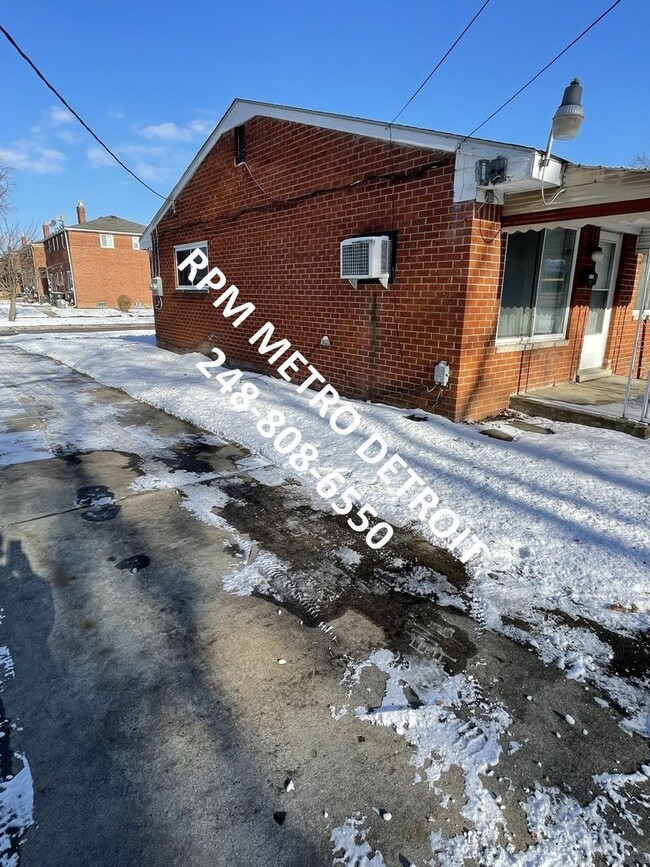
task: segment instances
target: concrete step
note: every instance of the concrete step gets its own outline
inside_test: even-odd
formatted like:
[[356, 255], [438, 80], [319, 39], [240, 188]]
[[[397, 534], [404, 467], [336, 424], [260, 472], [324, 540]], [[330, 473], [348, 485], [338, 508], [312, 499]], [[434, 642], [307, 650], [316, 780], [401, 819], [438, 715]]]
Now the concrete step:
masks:
[[602, 378], [612, 376], [612, 368], [605, 368], [599, 367], [597, 368], [592, 368], [579, 371], [576, 375], [577, 382], [586, 382]]
[[583, 408], [573, 407], [560, 404], [530, 395], [515, 395], [510, 398], [509, 408], [529, 415], [577, 424], [623, 432], [642, 439], [650, 439], [650, 425], [629, 419], [599, 414], [597, 407]]

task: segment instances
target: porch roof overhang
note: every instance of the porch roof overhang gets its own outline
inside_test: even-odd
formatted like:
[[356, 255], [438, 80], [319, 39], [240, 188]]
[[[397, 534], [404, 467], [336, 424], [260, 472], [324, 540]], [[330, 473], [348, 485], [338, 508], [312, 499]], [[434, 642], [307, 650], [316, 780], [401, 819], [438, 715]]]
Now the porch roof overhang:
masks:
[[[585, 208], [583, 215], [576, 216], [576, 208], [567, 209], [564, 213], [558, 211], [524, 215], [526, 219], [504, 218], [502, 224], [502, 231], [507, 234], [543, 229], [566, 228], [582, 228], [587, 225], [592, 225], [608, 231], [638, 235], [645, 228], [650, 228], [650, 199], [637, 202], [615, 203], [621, 206], [620, 211], [610, 206], [602, 209], [604, 213], [596, 213], [594, 208]], [[643, 206], [643, 210], [630, 209], [636, 205]]]
[[554, 193], [550, 202], [544, 204], [538, 192], [506, 196], [502, 214], [502, 228], [505, 233], [522, 232], [544, 228], [580, 228], [587, 225], [595, 225], [607, 230], [639, 235], [642, 229], [650, 227], [650, 171], [646, 170], [592, 166], [569, 165], [566, 169], [561, 194]]

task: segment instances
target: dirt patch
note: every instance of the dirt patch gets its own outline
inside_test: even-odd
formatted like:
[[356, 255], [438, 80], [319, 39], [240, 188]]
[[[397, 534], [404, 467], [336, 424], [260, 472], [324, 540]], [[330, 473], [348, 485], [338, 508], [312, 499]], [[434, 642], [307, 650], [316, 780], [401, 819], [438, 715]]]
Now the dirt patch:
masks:
[[445, 605], [434, 602], [437, 589], [457, 614], [465, 607], [465, 590], [469, 580], [465, 567], [447, 551], [432, 545], [422, 538], [398, 529], [388, 547], [379, 551], [368, 548], [363, 539], [348, 527], [344, 516], [313, 511], [312, 506], [301, 503], [297, 492], [238, 479], [218, 485], [231, 498], [220, 513], [231, 526], [255, 539], [262, 548], [276, 555], [282, 565], [276, 568], [261, 566], [260, 571], [272, 591], [255, 594], [272, 600], [301, 619], [306, 626], [324, 628], [336, 642], [336, 619], [352, 608], [382, 629], [387, 647], [399, 653], [417, 653], [438, 659], [454, 672], [461, 670], [477, 649], [469, 638], [471, 620], [465, 632], [445, 618]]

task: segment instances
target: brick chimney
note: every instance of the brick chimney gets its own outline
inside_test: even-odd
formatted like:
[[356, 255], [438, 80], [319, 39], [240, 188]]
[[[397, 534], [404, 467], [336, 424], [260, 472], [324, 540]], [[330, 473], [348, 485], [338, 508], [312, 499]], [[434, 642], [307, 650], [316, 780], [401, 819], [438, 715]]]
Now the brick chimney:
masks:
[[21, 242], [21, 247], [23, 247], [27, 246], [28, 240], [27, 242], [27, 237], [24, 235], [22, 235], [20, 240]]
[[77, 202], [76, 208], [78, 223], [81, 224], [86, 222], [86, 211], [85, 206], [81, 200]]
[[49, 224], [46, 222], [42, 224], [43, 231], [43, 235], [45, 239], [49, 238], [50, 234], [50, 229]]

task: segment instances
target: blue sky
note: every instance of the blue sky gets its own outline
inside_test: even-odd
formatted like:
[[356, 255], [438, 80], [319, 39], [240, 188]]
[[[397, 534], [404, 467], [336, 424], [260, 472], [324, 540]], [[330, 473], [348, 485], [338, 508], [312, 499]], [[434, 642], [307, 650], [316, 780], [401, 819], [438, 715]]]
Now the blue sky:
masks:
[[[249, 0], [247, 4], [178, 0], [44, 3], [25, 0], [3, 6], [0, 21], [80, 114], [135, 172], [161, 193], [167, 194], [233, 98], [240, 97], [390, 121], [481, 5], [481, 0], [298, 2]], [[25, 226], [65, 214], [69, 223], [76, 222], [74, 206], [79, 197], [85, 202], [89, 219], [110, 213], [147, 224], [161, 203], [114, 163], [67, 113], [10, 45], [0, 35], [0, 79], [4, 84], [3, 122], [0, 126], [0, 157], [13, 166], [15, 218]], [[570, 78], [580, 76], [584, 86], [585, 123], [576, 141], [559, 143], [554, 152], [575, 162], [626, 165], [640, 152], [650, 152], [650, 120], [642, 71], [650, 28], [649, 0], [624, 0], [612, 13], [480, 133], [483, 137], [544, 147], [552, 115]], [[398, 120], [402, 123], [467, 134], [606, 8], [611, 0], [547, 0], [543, 3], [493, 0], [436, 75]]]

